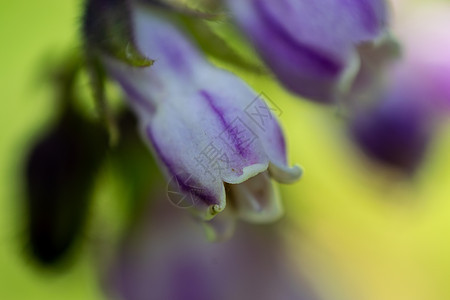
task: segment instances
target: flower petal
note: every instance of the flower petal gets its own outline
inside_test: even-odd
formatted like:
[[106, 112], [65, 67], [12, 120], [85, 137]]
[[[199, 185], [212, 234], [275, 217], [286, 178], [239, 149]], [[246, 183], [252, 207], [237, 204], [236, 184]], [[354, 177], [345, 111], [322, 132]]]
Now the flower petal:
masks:
[[[249, 141], [246, 147], [254, 153], [260, 152], [262, 148], [264, 154], [260, 154], [259, 161], [255, 160], [253, 164], [248, 164], [231, 168], [235, 170], [239, 170], [239, 172], [227, 172], [224, 169], [221, 175], [224, 182], [235, 184], [240, 183], [257, 174], [266, 170], [269, 165], [273, 165], [275, 179], [283, 183], [291, 183], [299, 179], [301, 174], [300, 167], [296, 166], [289, 168], [287, 164], [286, 149], [286, 144], [283, 132], [274, 113], [281, 111], [275, 103], [263, 94], [257, 95], [246, 85], [242, 82], [238, 82], [235, 77], [228, 73], [222, 72], [220, 79], [208, 83], [208, 92], [204, 91], [201, 92], [208, 100], [212, 106], [221, 113], [235, 131], [240, 133], [241, 139]], [[206, 73], [201, 81], [206, 82], [212, 77], [212, 73]], [[220, 97], [211, 97], [216, 90], [215, 95], [220, 95]], [[214, 78], [219, 78], [216, 73]]]
[[[194, 158], [198, 155], [195, 151], [197, 149], [192, 141], [181, 138], [187, 133], [182, 124], [174, 120], [175, 124], [169, 127], [168, 130], [161, 129], [159, 126], [151, 125], [144, 126], [145, 134], [150, 146], [159, 160], [168, 177], [177, 182], [180, 192], [185, 194], [190, 202], [201, 215], [206, 220], [210, 219], [225, 208], [226, 204], [225, 192], [223, 184], [218, 175], [208, 170], [201, 170], [196, 162]], [[183, 153], [178, 150], [183, 148]]]
[[295, 182], [300, 179], [303, 173], [303, 169], [299, 166], [295, 165], [291, 167], [287, 167], [282, 165], [278, 165], [271, 163], [270, 162], [268, 170], [271, 177], [277, 181], [277, 182], [285, 184], [290, 184]]
[[242, 219], [250, 222], [259, 223], [271, 222], [281, 217], [283, 211], [278, 190], [271, 181], [268, 172], [264, 172], [240, 184], [232, 185], [233, 184], [227, 185], [229, 189], [228, 193], [229, 197], [236, 209], [238, 216]]

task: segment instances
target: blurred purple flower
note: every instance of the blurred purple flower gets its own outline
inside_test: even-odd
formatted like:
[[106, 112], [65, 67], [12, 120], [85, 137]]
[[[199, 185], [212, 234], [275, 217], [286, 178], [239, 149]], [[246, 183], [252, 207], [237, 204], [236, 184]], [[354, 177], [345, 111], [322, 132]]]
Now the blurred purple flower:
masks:
[[352, 134], [357, 143], [366, 154], [380, 162], [397, 168], [411, 174], [415, 171], [425, 154], [433, 131], [433, 125], [432, 114], [429, 107], [424, 103], [418, 100], [415, 95], [407, 90], [401, 90], [397, 92], [390, 91], [384, 99], [374, 107], [357, 114], [351, 125]]
[[[376, 91], [372, 91], [370, 96], [376, 101], [371, 108], [358, 111], [351, 124], [351, 132], [357, 143], [368, 156], [378, 161], [404, 171], [409, 174], [413, 174], [422, 161], [425, 155], [438, 123], [442, 118], [450, 112], [450, 58], [446, 46], [450, 45], [450, 36], [441, 29], [450, 27], [450, 5], [434, 7], [434, 13], [430, 13], [426, 5], [424, 10], [417, 8], [419, 13], [408, 15], [408, 22], [400, 20], [397, 30], [400, 40], [404, 46], [402, 59], [391, 67], [385, 75], [383, 89]], [[424, 47], [424, 41], [428, 41]]]
[[176, 27], [160, 13], [146, 8], [138, 7], [133, 10], [136, 44], [145, 56], [155, 59], [154, 66], [147, 68], [135, 68], [108, 57], [103, 57], [109, 74], [120, 83], [131, 105], [140, 119], [142, 134], [169, 177], [174, 180], [181, 193], [191, 198], [192, 205], [201, 218], [208, 220], [225, 208], [227, 196], [239, 216], [249, 221], [258, 222], [270, 221], [279, 217], [282, 211], [277, 190], [271, 182], [271, 178], [284, 183], [289, 183], [299, 179], [302, 170], [298, 167], [289, 168], [287, 164], [285, 140], [281, 129], [271, 110], [264, 101], [236, 76], [211, 65]]
[[176, 210], [171, 210], [166, 201], [154, 202], [157, 203], [139, 226], [129, 234], [105, 271], [104, 285], [108, 293], [119, 299], [136, 300], [158, 299], [173, 300], [244, 300], [252, 299], [267, 300], [279, 299], [290, 300], [310, 300], [317, 299], [311, 288], [298, 273], [286, 253], [276, 227], [264, 227], [244, 224], [232, 239], [221, 243], [208, 243], [195, 220]]
[[357, 0], [353, 1], [343, 0], [227, 0], [232, 13], [237, 22], [247, 35], [263, 59], [272, 70], [278, 79], [291, 91], [301, 96], [317, 101], [325, 103], [333, 102], [349, 85], [359, 68], [359, 61], [358, 46], [364, 43], [373, 42], [381, 38], [385, 32], [388, 17], [387, 6], [384, 0]]

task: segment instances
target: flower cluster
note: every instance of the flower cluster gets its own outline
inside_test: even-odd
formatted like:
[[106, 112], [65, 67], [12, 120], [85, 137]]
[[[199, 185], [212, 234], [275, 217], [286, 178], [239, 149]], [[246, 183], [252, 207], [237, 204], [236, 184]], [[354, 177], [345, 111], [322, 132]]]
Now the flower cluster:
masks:
[[[88, 3], [85, 26], [88, 53], [96, 53], [107, 74], [119, 83], [139, 120], [142, 135], [171, 183], [169, 196], [176, 205], [192, 208], [195, 215], [206, 221], [210, 220], [228, 205], [241, 219], [251, 222], [269, 222], [281, 217], [282, 207], [277, 189], [272, 183], [272, 179], [282, 183], [291, 183], [299, 179], [302, 173], [300, 166], [288, 166], [285, 137], [277, 119], [276, 105], [254, 91], [235, 75], [213, 65], [189, 37], [189, 33], [181, 20], [198, 19], [207, 27], [204, 19], [221, 14], [206, 14], [164, 1], [133, 1], [122, 3], [93, 0]], [[267, 66], [287, 89], [305, 98], [321, 102], [332, 102], [349, 92], [360, 65], [359, 47], [364, 44], [374, 45], [385, 36], [388, 15], [385, 1], [369, 0], [351, 2], [332, 0], [311, 1], [291, 0], [275, 1], [256, 0], [240, 1], [226, 0], [219, 5], [241, 29]], [[98, 8], [103, 8], [103, 15], [97, 15]], [[121, 21], [120, 25], [110, 25], [114, 21]], [[107, 40], [113, 33], [115, 40]]]
[[[149, 152], [153, 154], [158, 168], [165, 176], [168, 200], [177, 207], [188, 209], [194, 217], [190, 218], [163, 201], [135, 205], [132, 217], [142, 213], [136, 220], [110, 263], [106, 278], [108, 290], [130, 299], [206, 299], [316, 299], [306, 288], [298, 288], [291, 275], [278, 226], [267, 227], [244, 223], [234, 238], [223, 244], [206, 242], [196, 230], [195, 222], [201, 224], [211, 240], [229, 240], [238, 221], [257, 224], [274, 222], [284, 214], [277, 183], [291, 184], [299, 180], [303, 172], [301, 167], [288, 162], [288, 143], [279, 120], [282, 110], [264, 91], [255, 91], [239, 76], [214, 64], [219, 61], [275, 78], [282, 88], [296, 97], [318, 104], [340, 105], [340, 109], [348, 114], [344, 127], [354, 145], [379, 166], [392, 168], [410, 176], [416, 173], [425, 157], [440, 123], [450, 113], [450, 36], [442, 29], [449, 27], [450, 5], [441, 3], [441, 15], [433, 13], [433, 23], [421, 7], [407, 19], [397, 16], [396, 23], [390, 21], [390, 4], [383, 0], [203, 0], [198, 11], [189, 5], [190, 1], [150, 0], [87, 0], [82, 24], [85, 60], [66, 65], [67, 73], [59, 74], [63, 107], [55, 128], [33, 148], [27, 166], [28, 221], [27, 228], [33, 255], [44, 264], [52, 264], [60, 259], [74, 243], [84, 224], [96, 175], [107, 157], [118, 165], [124, 184], [129, 186], [133, 198], [147, 199], [153, 187], [149, 182], [155, 179]], [[110, 134], [111, 152], [107, 155], [107, 135], [104, 129], [88, 121], [72, 102], [76, 97], [76, 77], [82, 66], [90, 73], [95, 97]], [[105, 88], [108, 79], [119, 87], [130, 110], [121, 108], [115, 114], [109, 109]], [[215, 21], [219, 21], [249, 47], [244, 52], [218, 32]], [[216, 257], [221, 269], [210, 262], [209, 257]], [[138, 213], [136, 208], [150, 207], [150, 214], [143, 210]], [[252, 62], [245, 58], [249, 51], [254, 57]]]

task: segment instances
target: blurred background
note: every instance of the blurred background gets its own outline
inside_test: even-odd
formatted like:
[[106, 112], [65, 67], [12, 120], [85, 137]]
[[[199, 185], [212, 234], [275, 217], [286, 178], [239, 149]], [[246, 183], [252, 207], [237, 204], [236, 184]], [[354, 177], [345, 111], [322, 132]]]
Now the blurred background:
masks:
[[[325, 299], [404, 300], [435, 300], [450, 299], [450, 182], [450, 123], [440, 126], [423, 163], [413, 177], [407, 177], [368, 160], [351, 142], [345, 130], [345, 121], [338, 109], [298, 100], [284, 92], [277, 83], [265, 77], [236, 70], [256, 91], [263, 92], [283, 110], [280, 120], [285, 130], [291, 162], [301, 163], [305, 170], [304, 176], [297, 184], [281, 187], [289, 225], [283, 232], [290, 256], [294, 259], [298, 272], [308, 279]], [[120, 185], [115, 175], [103, 170], [95, 188], [93, 203], [88, 218], [88, 229], [82, 233], [81, 242], [76, 248], [76, 259], [63, 270], [47, 270], [37, 265], [26, 253], [23, 206], [25, 196], [24, 181], [25, 162], [31, 148], [42, 135], [56, 120], [58, 110], [55, 101], [55, 92], [49, 81], [49, 71], [62, 62], [68, 54], [80, 49], [78, 29], [82, 3], [76, 0], [7, 1], [0, 0], [0, 96], [0, 299], [106, 299], [99, 283], [95, 251], [91, 245], [99, 243], [99, 237], [107, 239], [123, 221]], [[94, 103], [86, 101], [80, 105], [84, 114], [95, 119]], [[78, 92], [89, 94], [87, 80], [77, 83]]]

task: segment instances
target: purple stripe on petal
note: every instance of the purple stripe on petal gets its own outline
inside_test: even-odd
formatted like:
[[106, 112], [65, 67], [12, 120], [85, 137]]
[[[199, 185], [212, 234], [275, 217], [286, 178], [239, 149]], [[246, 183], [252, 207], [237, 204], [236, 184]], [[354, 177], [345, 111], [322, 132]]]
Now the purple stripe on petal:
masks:
[[227, 128], [228, 126], [227, 122], [224, 117], [224, 112], [217, 107], [214, 103], [213, 97], [205, 90], [200, 90], [200, 95], [206, 100], [208, 104], [214, 112], [219, 118], [221, 123], [224, 128]]
[[166, 38], [161, 40], [159, 46], [161, 48], [161, 52], [164, 53], [166, 62], [169, 64], [172, 69], [172, 71], [184, 73], [190, 73], [191, 62], [189, 61], [189, 57], [184, 53], [187, 51], [193, 51], [190, 49], [187, 50], [180, 47], [176, 47], [176, 43]]
[[206, 101], [211, 108], [218, 117], [224, 129], [222, 130], [227, 132], [230, 138], [230, 142], [232, 142], [238, 155], [244, 158], [249, 158], [253, 155], [248, 147], [244, 147], [241, 138], [233, 127], [233, 122], [228, 123], [224, 116], [226, 112], [216, 105], [214, 98], [211, 94], [204, 90], [200, 90], [200, 94]]
[[156, 154], [162, 162], [166, 167], [169, 174], [175, 178], [179, 186], [183, 192], [189, 193], [203, 201], [207, 206], [221, 203], [217, 200], [213, 192], [209, 191], [199, 182], [187, 172], [189, 170], [177, 170], [177, 166], [174, 165], [164, 154], [157, 143], [151, 130], [150, 126], [146, 126], [146, 134], [154, 148]]
[[286, 32], [283, 26], [277, 22], [277, 20], [273, 19], [269, 12], [270, 8], [265, 1], [255, 1], [255, 9], [258, 13], [267, 27], [271, 29], [275, 35], [285, 43], [291, 50], [295, 52], [297, 56], [307, 60], [322, 72], [331, 76], [337, 76], [343, 67], [339, 62], [332, 59], [329, 54], [322, 53], [319, 49], [314, 49], [310, 46], [301, 43], [293, 38], [290, 33]]

